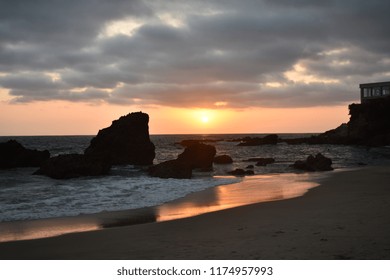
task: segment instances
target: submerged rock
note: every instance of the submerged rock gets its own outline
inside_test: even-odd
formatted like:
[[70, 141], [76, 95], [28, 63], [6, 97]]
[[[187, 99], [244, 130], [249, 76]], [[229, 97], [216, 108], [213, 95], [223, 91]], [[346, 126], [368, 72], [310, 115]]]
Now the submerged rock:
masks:
[[320, 153], [318, 153], [315, 157], [311, 155], [307, 157], [308, 158], [304, 161], [297, 161], [292, 165], [290, 166], [296, 169], [314, 172], [315, 171], [330, 171], [334, 169], [330, 166], [332, 165], [332, 161], [331, 159], [324, 156]]
[[148, 124], [149, 120], [148, 114], [140, 112], [135, 112], [121, 117], [117, 120], [113, 121], [111, 126], [100, 130], [97, 136], [92, 139], [89, 147], [85, 151], [85, 155], [89, 155], [106, 159], [113, 165], [131, 164], [138, 165], [151, 165], [155, 156], [155, 145], [150, 141]]
[[45, 175], [52, 178], [57, 179], [67, 179], [85, 176], [94, 176], [105, 175], [109, 173], [111, 165], [107, 160], [104, 160], [100, 157], [91, 156], [78, 154], [67, 154], [50, 158], [41, 165], [40, 169], [35, 172], [34, 175]]
[[10, 140], [6, 142], [0, 143], [0, 169], [12, 168], [21, 167], [38, 167], [42, 162], [46, 160], [50, 157], [50, 153], [46, 150], [42, 151], [27, 149], [25, 147], [15, 140]]
[[233, 159], [228, 155], [222, 155], [218, 156], [215, 156], [213, 162], [217, 164], [229, 164], [233, 163]]

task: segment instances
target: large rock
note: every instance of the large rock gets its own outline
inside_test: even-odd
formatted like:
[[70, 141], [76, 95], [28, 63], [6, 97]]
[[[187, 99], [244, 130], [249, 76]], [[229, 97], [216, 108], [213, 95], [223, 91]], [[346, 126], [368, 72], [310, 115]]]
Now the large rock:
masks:
[[158, 164], [149, 168], [148, 172], [152, 177], [186, 179], [192, 177], [192, 169], [199, 169], [202, 171], [207, 171], [212, 170], [212, 166], [214, 157], [216, 153], [216, 150], [214, 146], [204, 144], [200, 143], [196, 143], [186, 148], [183, 153], [179, 155], [177, 159], [164, 162]]
[[148, 125], [149, 119], [148, 113], [136, 112], [121, 117], [117, 120], [113, 121], [110, 127], [100, 130], [97, 136], [92, 139], [89, 147], [85, 150], [84, 154], [108, 159], [111, 164], [116, 165], [128, 164], [141, 165], [151, 165], [155, 156], [155, 145], [150, 141]]
[[218, 155], [220, 156], [215, 156], [213, 161], [215, 162], [213, 163], [220, 164], [229, 164], [233, 163], [233, 159], [228, 155]]
[[57, 179], [67, 179], [79, 177], [84, 176], [94, 176], [105, 175], [109, 173], [111, 167], [110, 163], [106, 160], [104, 160], [100, 157], [76, 154], [67, 154], [50, 158], [41, 165], [40, 169], [35, 172], [34, 175], [45, 175], [52, 178]]
[[332, 165], [332, 161], [331, 159], [324, 156], [320, 153], [318, 153], [315, 157], [311, 155], [307, 157], [308, 158], [304, 161], [297, 161], [292, 165], [290, 166], [296, 169], [308, 171], [312, 172], [317, 171], [329, 171], [334, 169], [330, 166]]
[[182, 161], [175, 159], [177, 160], [172, 160], [164, 162], [161, 163], [150, 167], [148, 171], [149, 175], [153, 177], [167, 178], [188, 179], [192, 178], [192, 169], [190, 165], [185, 163]]
[[50, 154], [48, 150], [43, 151], [39, 151], [35, 150], [27, 149], [20, 144], [20, 143], [15, 140], [10, 140], [0, 144], [0, 169], [12, 168], [21, 167], [35, 167], [40, 166], [41, 163], [49, 158]]
[[193, 169], [198, 168], [202, 170], [211, 170], [212, 168], [213, 160], [216, 154], [216, 150], [214, 146], [200, 143], [196, 143], [186, 148], [183, 153], [179, 155], [177, 159], [182, 162], [189, 165]]
[[325, 132], [321, 134], [308, 137], [292, 139], [284, 139], [280, 141], [290, 144], [329, 144], [352, 145], [381, 146], [390, 145], [390, 96], [385, 98], [374, 99], [369, 102], [361, 104], [350, 104], [349, 109], [350, 119], [348, 123], [343, 124], [336, 128]]

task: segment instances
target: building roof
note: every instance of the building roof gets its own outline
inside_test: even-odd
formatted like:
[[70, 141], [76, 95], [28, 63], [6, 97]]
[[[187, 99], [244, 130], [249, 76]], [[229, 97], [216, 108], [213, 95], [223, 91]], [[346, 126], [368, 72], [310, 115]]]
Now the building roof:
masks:
[[390, 86], [390, 81], [385, 81], [387, 82], [382, 82], [370, 83], [360, 84], [359, 86], [360, 88], [371, 87], [389, 86]]

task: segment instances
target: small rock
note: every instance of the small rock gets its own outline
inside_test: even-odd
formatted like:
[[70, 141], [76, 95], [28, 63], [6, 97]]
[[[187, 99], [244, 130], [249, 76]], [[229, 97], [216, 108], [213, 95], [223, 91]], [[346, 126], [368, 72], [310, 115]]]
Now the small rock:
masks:
[[291, 167], [298, 169], [312, 172], [317, 171], [329, 171], [334, 169], [330, 166], [332, 165], [332, 161], [331, 159], [324, 156], [320, 153], [318, 153], [315, 157], [311, 155], [307, 157], [308, 158], [304, 161], [296, 161]]
[[229, 173], [228, 174], [236, 176], [243, 176], [250, 175], [254, 175], [254, 171], [252, 170], [236, 169], [232, 171], [227, 172]]
[[233, 162], [232, 158], [228, 155], [222, 155], [214, 157], [214, 161], [213, 162], [217, 164], [229, 164], [233, 163]]

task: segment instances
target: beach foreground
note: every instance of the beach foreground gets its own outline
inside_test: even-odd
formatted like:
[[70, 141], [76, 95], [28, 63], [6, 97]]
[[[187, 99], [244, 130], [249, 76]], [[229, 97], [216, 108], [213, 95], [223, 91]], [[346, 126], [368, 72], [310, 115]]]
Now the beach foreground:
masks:
[[322, 181], [320, 186], [311, 190], [304, 196], [287, 200], [255, 204], [206, 214], [190, 218], [165, 222], [141, 224], [80, 233], [76, 233], [50, 238], [22, 241], [0, 243], [0, 259], [7, 259], [390, 259], [390, 167], [370, 167], [352, 171], [336, 172]]

